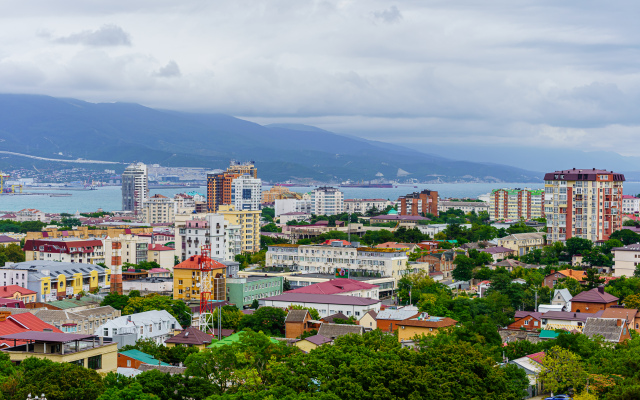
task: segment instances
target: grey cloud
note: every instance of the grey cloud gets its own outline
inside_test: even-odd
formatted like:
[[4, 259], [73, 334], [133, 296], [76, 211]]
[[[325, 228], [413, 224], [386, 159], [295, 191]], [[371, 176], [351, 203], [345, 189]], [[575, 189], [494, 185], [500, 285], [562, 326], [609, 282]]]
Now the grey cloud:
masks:
[[160, 77], [176, 77], [181, 76], [181, 72], [179, 67], [177, 63], [173, 60], [171, 60], [163, 67], [158, 70], [154, 75]]
[[389, 24], [398, 22], [402, 19], [402, 15], [399, 9], [394, 5], [386, 9], [381, 11], [377, 11], [373, 13], [375, 18]]
[[80, 44], [88, 46], [94, 46], [98, 47], [109, 46], [131, 46], [131, 42], [130, 35], [117, 25], [107, 24], [94, 31], [87, 30], [64, 37], [62, 37], [52, 40], [56, 43], [65, 44]]

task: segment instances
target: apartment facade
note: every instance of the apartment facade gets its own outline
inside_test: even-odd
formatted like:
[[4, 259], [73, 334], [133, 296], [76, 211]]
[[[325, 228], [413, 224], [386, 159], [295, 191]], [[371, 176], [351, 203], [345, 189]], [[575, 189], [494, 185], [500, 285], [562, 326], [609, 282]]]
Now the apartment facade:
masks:
[[421, 192], [415, 192], [399, 198], [398, 215], [424, 216], [427, 212], [428, 213], [438, 216], [438, 191], [424, 190]]
[[315, 189], [311, 192], [312, 214], [319, 215], [336, 215], [342, 213], [344, 209], [344, 200], [343, 193], [337, 189], [332, 187], [320, 187]]
[[170, 313], [165, 310], [154, 310], [118, 317], [108, 321], [95, 328], [95, 334], [99, 337], [104, 337], [129, 336], [129, 341], [133, 344], [139, 340], [149, 339], [160, 345], [164, 344], [165, 340], [173, 336], [176, 330], [181, 330], [182, 328], [178, 321]]
[[592, 169], [579, 169], [557, 171], [545, 174], [545, 215], [547, 219], [547, 242], [565, 241], [573, 237], [579, 237], [593, 241], [608, 240], [611, 234], [622, 227], [622, 202], [624, 175], [611, 171]]
[[233, 206], [229, 205], [224, 205], [219, 207], [218, 214], [222, 215], [227, 222], [229, 227], [229, 248], [233, 248], [234, 255], [243, 252], [258, 252], [260, 249], [260, 226], [261, 210], [235, 210]]
[[628, 195], [622, 195], [622, 212], [625, 214], [632, 214], [640, 212], [640, 198], [634, 196]]
[[200, 290], [202, 286], [202, 273], [200, 264], [207, 261], [212, 269], [211, 274], [211, 280], [212, 296], [213, 300], [226, 300], [226, 283], [227, 265], [223, 264], [216, 260], [205, 258], [203, 259], [201, 255], [195, 255], [180, 263], [174, 267], [173, 283], [173, 298], [185, 301], [199, 300], [200, 296]]
[[179, 228], [179, 234], [181, 237], [182, 250], [181, 248], [181, 259], [185, 260], [192, 256], [201, 254], [201, 247], [207, 245], [211, 246], [211, 258], [218, 260], [225, 260], [226, 253], [225, 230], [228, 223], [222, 215], [218, 214], [207, 214], [203, 217], [196, 217], [186, 221], [184, 226]]
[[640, 243], [632, 244], [621, 247], [613, 248], [612, 251], [614, 255], [614, 277], [620, 277], [625, 276], [629, 278], [634, 276], [635, 271], [640, 262]]
[[368, 211], [374, 209], [381, 211], [385, 210], [388, 206], [393, 205], [391, 201], [383, 199], [345, 199], [344, 202], [344, 212], [353, 213], [359, 213], [363, 215]]
[[267, 297], [274, 296], [281, 294], [283, 290], [283, 284], [284, 278], [280, 276], [268, 276], [266, 277], [254, 276], [239, 278], [227, 279], [226, 284], [227, 296], [226, 300], [233, 304], [240, 309], [251, 306], [253, 301]]
[[90, 264], [96, 264], [105, 262], [105, 254], [103, 241], [99, 239], [92, 239], [63, 238], [59, 239], [30, 239], [25, 241], [24, 252], [25, 250], [25, 261], [41, 260], [47, 261], [72, 262]]
[[257, 169], [253, 162], [249, 162], [241, 163], [232, 161], [226, 171], [217, 170], [207, 173], [207, 211], [212, 212], [217, 212], [220, 205], [229, 205], [233, 204], [232, 197], [233, 181], [237, 178], [245, 174], [257, 179]]
[[83, 291], [88, 292], [95, 290], [109, 290], [111, 270], [98, 265], [66, 262], [46, 261], [28, 261], [11, 264], [0, 267], [0, 283], [7, 285], [16, 284], [36, 292], [36, 301], [44, 302], [75, 295]]
[[261, 210], [261, 196], [262, 182], [261, 180], [250, 175], [245, 174], [234, 179], [232, 183], [231, 201], [236, 210]]
[[165, 196], [157, 194], [143, 201], [142, 211], [143, 221], [148, 224], [162, 224], [173, 223], [175, 220], [175, 204], [174, 200]]
[[276, 199], [274, 205], [275, 218], [279, 218], [282, 214], [293, 213], [298, 213], [311, 214], [313, 206], [311, 200], [305, 199]]
[[149, 193], [148, 178], [148, 173], [147, 166], [141, 163], [129, 165], [122, 174], [122, 211], [132, 211], [137, 215], [141, 214], [144, 200], [148, 198]]
[[265, 265], [271, 267], [288, 267], [291, 271], [308, 273], [331, 274], [340, 269], [366, 274], [370, 276], [393, 277], [396, 282], [400, 279], [408, 261], [406, 251], [401, 249], [383, 249], [363, 247], [347, 247], [332, 245], [311, 245], [282, 244], [269, 246], [266, 255]]
[[517, 220], [522, 219], [529, 220], [544, 217], [544, 203], [545, 195], [544, 190], [532, 189], [527, 188], [521, 189], [494, 189], [491, 194], [489, 205], [489, 215], [492, 220]]
[[438, 204], [438, 211], [443, 212], [447, 211], [451, 209], [463, 211], [465, 214], [473, 211], [477, 214], [480, 214], [482, 212], [489, 212], [490, 206], [488, 203], [481, 201], [477, 202], [455, 201], [440, 201]]

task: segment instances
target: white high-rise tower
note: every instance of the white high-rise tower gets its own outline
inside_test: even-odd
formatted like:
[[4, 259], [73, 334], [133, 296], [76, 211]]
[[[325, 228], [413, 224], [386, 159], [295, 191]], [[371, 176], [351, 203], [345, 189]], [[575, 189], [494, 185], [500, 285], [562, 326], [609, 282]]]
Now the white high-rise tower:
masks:
[[147, 165], [140, 163], [129, 165], [122, 174], [122, 211], [133, 211], [137, 215], [141, 213], [142, 207], [144, 200], [148, 198], [149, 193]]

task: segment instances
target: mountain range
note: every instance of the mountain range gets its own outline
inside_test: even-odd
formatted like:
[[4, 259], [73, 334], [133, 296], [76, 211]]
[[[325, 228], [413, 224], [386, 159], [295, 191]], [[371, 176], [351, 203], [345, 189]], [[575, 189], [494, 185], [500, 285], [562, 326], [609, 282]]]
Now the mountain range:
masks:
[[[395, 179], [399, 176], [424, 181], [439, 180], [445, 182], [470, 181], [536, 182], [541, 180], [541, 173], [499, 164], [455, 160], [393, 144], [368, 140], [342, 135], [305, 125], [277, 124], [264, 126], [224, 114], [197, 114], [154, 109], [131, 103], [92, 103], [80, 100], [36, 95], [0, 94], [0, 150], [50, 158], [73, 160], [78, 158], [121, 162], [117, 169], [121, 170], [125, 164], [136, 161], [172, 166], [225, 168], [231, 159], [255, 161], [261, 177], [267, 180], [311, 179], [326, 182], [350, 179], [356, 181], [376, 179], [381, 174], [388, 179]], [[48, 162], [4, 155], [0, 160], [0, 167], [5, 168], [21, 164], [34, 165]]]

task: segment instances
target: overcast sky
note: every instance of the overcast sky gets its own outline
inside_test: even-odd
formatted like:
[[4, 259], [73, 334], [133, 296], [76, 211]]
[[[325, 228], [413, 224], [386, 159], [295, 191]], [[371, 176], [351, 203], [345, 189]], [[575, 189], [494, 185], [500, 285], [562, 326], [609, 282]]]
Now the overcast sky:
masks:
[[639, 1], [545, 0], [524, 1], [510, 0], [407, 1], [207, 0], [54, 1], [48, 0], [12, 1], [0, 1], [0, 92], [44, 94], [79, 98], [90, 101], [134, 101], [154, 108], [226, 113], [262, 123], [297, 122], [374, 139], [407, 143], [480, 143], [610, 150], [633, 156], [640, 141], [638, 126], [640, 118], [640, 38], [637, 18], [640, 12]]

